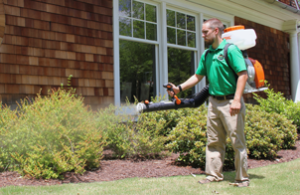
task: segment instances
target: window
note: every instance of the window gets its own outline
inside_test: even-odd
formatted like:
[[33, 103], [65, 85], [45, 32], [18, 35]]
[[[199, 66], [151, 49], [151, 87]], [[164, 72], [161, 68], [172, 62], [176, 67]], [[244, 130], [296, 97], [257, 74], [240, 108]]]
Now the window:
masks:
[[167, 9], [167, 35], [168, 43], [173, 44], [191, 47], [195, 48], [196, 46], [196, 26], [195, 24], [196, 18], [193, 16], [178, 12], [171, 10]]
[[119, 46], [120, 84], [120, 102], [123, 103], [147, 100], [156, 95], [156, 63], [157, 55], [156, 57], [157, 48], [155, 44], [157, 40], [157, 6], [142, 2], [131, 0], [119, 0], [119, 36], [120, 34]]
[[155, 95], [155, 66], [156, 66], [155, 62], [156, 54], [155, 50], [155, 46], [151, 44], [122, 40], [120, 40], [120, 77], [121, 103], [126, 103], [127, 100], [132, 103], [136, 100], [141, 101], [148, 100]]
[[[162, 86], [167, 82], [171, 82], [175, 84], [180, 84], [194, 74], [197, 68], [201, 55], [205, 48], [204, 43], [201, 38], [200, 26], [204, 19], [214, 17], [223, 19], [227, 17], [227, 21], [233, 21], [233, 16], [232, 19], [220, 12], [215, 16], [211, 16], [211, 12], [206, 10], [205, 16], [203, 12], [204, 9], [199, 6], [184, 0], [173, 1], [159, 0], [161, 1], [145, 0], [113, 0], [113, 8], [118, 7], [118, 9], [114, 9], [114, 31], [114, 70], [115, 104], [119, 105], [127, 100], [132, 103], [136, 101], [151, 100], [152, 97], [167, 95], [166, 90]], [[201, 90], [205, 85], [205, 80], [194, 88], [179, 94], [179, 97], [187, 97], [196, 92]]]
[[119, 34], [125, 36], [149, 40], [157, 40], [157, 10], [156, 6], [144, 3], [138, 1], [126, 0], [120, 0], [119, 9]]
[[[167, 8], [166, 13], [167, 32], [168, 52], [168, 81], [177, 84], [183, 83], [185, 81], [192, 75], [195, 73], [195, 61], [197, 52], [196, 45], [196, 17], [189, 14], [184, 13], [168, 9]], [[179, 97], [188, 97], [195, 93], [195, 88], [193, 88], [178, 94]]]

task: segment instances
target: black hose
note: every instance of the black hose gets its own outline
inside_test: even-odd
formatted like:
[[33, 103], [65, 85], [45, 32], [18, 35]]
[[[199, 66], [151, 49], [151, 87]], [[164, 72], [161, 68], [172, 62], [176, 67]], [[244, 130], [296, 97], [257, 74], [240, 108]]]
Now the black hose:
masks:
[[137, 110], [139, 113], [144, 112], [150, 112], [162, 110], [166, 110], [182, 108], [188, 108], [186, 107], [195, 108], [201, 106], [206, 100], [209, 96], [209, 85], [207, 85], [198, 93], [193, 95], [193, 98], [186, 99], [180, 98], [181, 102], [182, 103], [178, 105], [174, 102], [176, 101], [170, 102], [164, 102], [152, 103], [152, 102], [148, 104], [140, 103], [137, 106]]

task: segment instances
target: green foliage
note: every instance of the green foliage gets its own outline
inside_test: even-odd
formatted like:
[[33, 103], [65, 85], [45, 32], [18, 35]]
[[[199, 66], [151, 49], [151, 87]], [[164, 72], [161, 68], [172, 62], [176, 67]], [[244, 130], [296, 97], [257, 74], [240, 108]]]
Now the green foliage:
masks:
[[[296, 126], [290, 121], [283, 116], [276, 113], [268, 113], [262, 110], [257, 106], [247, 105], [245, 131], [248, 153], [249, 157], [260, 159], [265, 158], [271, 159], [276, 157], [276, 152], [282, 149], [286, 149], [294, 147], [297, 136]], [[206, 118], [207, 112], [206, 107], [202, 106], [196, 109], [187, 109], [188, 115], [179, 119], [181, 120], [176, 127], [172, 130], [168, 136], [168, 141], [167, 148], [172, 151], [180, 153], [179, 160], [180, 161], [186, 164], [190, 164], [198, 166], [203, 166], [205, 162], [206, 131]], [[226, 145], [225, 166], [229, 167], [233, 167], [234, 161], [234, 151], [229, 138], [228, 137]]]
[[177, 126], [177, 125], [180, 121], [181, 118], [186, 116], [191, 113], [189, 113], [188, 109], [180, 109], [176, 110], [165, 110], [153, 112], [145, 113], [142, 114], [143, 118], [147, 119], [148, 118], [153, 118], [158, 122], [160, 122], [162, 120], [164, 121], [164, 125], [163, 128], [160, 129], [159, 134], [162, 135], [167, 136], [172, 129]]
[[288, 103], [284, 113], [282, 114], [285, 115], [289, 120], [293, 121], [294, 124], [297, 125], [297, 128], [300, 128], [300, 102], [296, 102], [295, 104], [292, 100], [287, 100], [289, 104]]
[[[4, 124], [4, 121], [1, 126], [0, 155], [0, 162], [8, 167], [1, 166], [2, 170], [6, 168], [19, 170], [22, 175], [39, 178], [61, 178], [63, 173], [69, 171], [73, 171], [77, 173], [83, 173], [86, 169], [90, 169], [99, 167], [102, 156], [103, 147], [105, 144], [105, 139], [97, 128], [93, 114], [83, 104], [82, 98], [76, 96], [72, 90], [67, 91], [62, 89], [56, 91], [52, 91], [50, 95], [46, 97], [42, 97], [38, 95], [32, 103], [27, 100], [22, 101], [17, 112], [18, 117], [12, 116], [10, 122]], [[2, 116], [6, 113], [9, 113], [7, 108], [3, 108], [0, 112]], [[2, 117], [3, 121], [6, 119]]]
[[288, 102], [281, 92], [277, 92], [277, 94], [271, 87], [270, 89], [270, 85], [268, 85], [268, 89], [264, 91], [266, 93], [267, 97], [267, 99], [265, 99], [261, 97], [254, 93], [254, 98], [260, 105], [262, 110], [266, 110], [265, 111], [270, 113], [273, 112], [280, 113], [278, 114], [283, 113], [286, 108]]
[[[186, 117], [186, 116], [190, 115], [190, 110], [192, 109], [176, 109], [172, 110], [163, 110], [154, 112], [144, 113], [141, 115], [145, 115], [145, 118], [155, 118], [158, 123], [160, 120], [164, 120], [166, 121], [164, 126], [159, 132], [160, 136], [161, 135], [167, 136], [172, 129], [177, 126], [177, 125], [180, 121], [182, 117]], [[159, 102], [165, 99], [165, 97], [155, 97], [157, 98], [150, 100], [154, 103]]]
[[297, 139], [297, 131], [296, 126], [291, 123], [293, 122], [289, 120], [284, 116], [280, 115], [276, 113], [268, 113], [262, 110], [260, 106], [247, 105], [246, 123], [245, 127], [245, 131], [247, 142], [248, 152], [251, 157], [258, 158], [276, 158], [276, 152], [281, 149], [289, 149], [295, 146], [295, 143]]
[[[13, 111], [6, 107], [0, 108], [0, 170], [19, 170], [22, 175], [38, 178], [62, 178], [63, 173], [70, 171], [81, 173], [88, 169], [99, 168], [103, 150], [105, 146], [113, 150], [116, 157], [121, 158], [151, 158], [161, 155], [165, 155], [167, 150], [180, 153], [179, 161], [196, 166], [204, 166], [205, 162], [207, 108], [203, 105], [198, 108], [191, 108], [143, 113], [139, 116], [137, 121], [131, 116], [126, 115], [124, 107], [118, 108], [112, 105], [95, 113], [83, 105], [82, 98], [75, 95], [73, 90], [60, 89], [45, 97], [38, 96], [32, 103], [29, 99], [22, 101], [17, 111]], [[295, 104], [282, 98], [281, 94], [275, 93], [268, 90], [269, 99], [259, 99], [262, 106], [247, 105], [245, 132], [247, 141], [248, 155], [254, 158], [275, 158], [277, 150], [292, 148], [295, 144], [297, 136], [296, 127], [283, 114], [290, 117], [299, 111], [295, 109], [291, 109]], [[234, 158], [234, 152], [229, 139], [227, 139], [225, 162], [225, 166], [233, 166]], [[151, 101], [161, 101], [160, 97]], [[132, 109], [137, 108], [133, 105]], [[127, 108], [131, 106], [128, 103]]]
[[206, 119], [207, 111], [204, 105], [200, 107], [195, 109], [189, 108], [191, 109], [185, 109], [189, 114], [188, 116], [180, 118], [180, 121], [176, 127], [172, 130], [168, 136], [169, 143], [165, 146], [170, 150], [180, 154], [179, 158], [178, 160], [186, 164], [191, 164], [195, 166], [204, 166], [205, 162], [205, 157], [206, 139], [207, 141], [206, 134], [206, 125], [207, 117]]
[[[6, 144], [7, 141], [3, 139], [6, 134], [10, 133], [10, 128], [14, 126], [17, 120], [17, 113], [16, 111], [12, 111], [9, 107], [5, 106], [2, 106], [0, 110], [0, 136], [1, 138], [0, 143], [5, 143], [4, 145]], [[0, 146], [0, 171], [2, 171], [6, 169], [12, 164], [14, 160], [12, 159], [10, 154], [8, 150], [5, 150], [4, 146], [2, 144]], [[13, 147], [15, 147], [15, 145], [10, 146]]]
[[[139, 116], [137, 122], [131, 122], [135, 120], [125, 115], [122, 110], [126, 110], [124, 107], [119, 109], [112, 106], [102, 110], [98, 114], [97, 120], [98, 120], [100, 129], [103, 129], [108, 138], [109, 146], [114, 152], [116, 157], [121, 158], [135, 158], [133, 157], [147, 158], [165, 154], [164, 151], [166, 150], [165, 145], [167, 141], [166, 137], [173, 128], [177, 125], [181, 118], [189, 113], [188, 109], [168, 110], [164, 110], [155, 112], [143, 113]], [[151, 98], [153, 103], [161, 101], [164, 97]], [[119, 115], [112, 115], [115, 111]], [[126, 107], [131, 107], [128, 103]], [[100, 122], [101, 121], [109, 121], [107, 122]], [[135, 105], [131, 108], [134, 109]]]
[[287, 117], [290, 120], [299, 127], [300, 127], [300, 102], [295, 103], [291, 100], [286, 99], [283, 94], [284, 93], [279, 92], [275, 92], [274, 90], [270, 88], [270, 85], [268, 85], [268, 89], [264, 91], [266, 93], [267, 97], [268, 98], [264, 98], [255, 94], [254, 95], [254, 99], [260, 104], [260, 108], [265, 111], [269, 113], [277, 113]]
[[[166, 138], [160, 134], [165, 126], [166, 121], [164, 120], [157, 121], [154, 116], [141, 114], [137, 122], [134, 122], [133, 118], [121, 114], [122, 108], [117, 109], [112, 106], [99, 111], [97, 117], [98, 124], [103, 130], [108, 138], [108, 147], [114, 151], [114, 155], [119, 158], [148, 158], [164, 154], [162, 153], [165, 149], [164, 144]], [[118, 115], [102, 114], [105, 113], [112, 113], [117, 111], [115, 110], [119, 110]], [[107, 118], [109, 118], [109, 122], [103, 123], [103, 121], [108, 121]]]

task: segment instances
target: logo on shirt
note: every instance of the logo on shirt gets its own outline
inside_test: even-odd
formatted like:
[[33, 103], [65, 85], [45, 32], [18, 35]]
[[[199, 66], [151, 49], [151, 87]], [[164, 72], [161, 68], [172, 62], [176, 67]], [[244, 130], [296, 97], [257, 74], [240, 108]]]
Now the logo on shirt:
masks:
[[224, 56], [225, 55], [221, 54], [218, 56], [218, 60], [223, 61], [224, 60]]

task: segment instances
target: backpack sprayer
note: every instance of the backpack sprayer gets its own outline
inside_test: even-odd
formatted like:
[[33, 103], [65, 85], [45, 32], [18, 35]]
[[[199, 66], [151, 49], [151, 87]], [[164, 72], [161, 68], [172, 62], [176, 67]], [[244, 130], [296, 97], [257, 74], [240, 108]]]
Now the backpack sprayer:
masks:
[[[245, 29], [244, 26], [234, 26], [225, 29], [222, 35], [222, 39], [226, 39], [229, 44], [233, 44], [237, 46], [243, 53], [243, 54], [247, 68], [248, 75], [248, 79], [245, 88], [244, 93], [251, 93], [266, 90], [268, 87], [264, 87], [265, 77], [263, 69], [261, 64], [256, 60], [248, 57], [246, 50], [255, 46], [257, 37], [255, 31], [252, 29]], [[209, 84], [198, 93], [194, 94], [192, 98], [178, 98], [175, 94], [172, 101], [164, 101], [156, 103], [150, 102], [147, 100], [143, 103], [138, 103], [136, 109], [138, 113], [174, 109], [191, 107], [192, 108], [198, 107], [204, 103], [209, 96]], [[167, 84], [163, 86], [169, 91], [173, 91], [171, 84]], [[230, 45], [227, 45], [226, 49], [224, 49], [224, 53], [225, 59], [227, 58], [227, 50]], [[227, 65], [231, 66], [227, 59]]]
[[[247, 84], [246, 82], [244, 93], [251, 93], [261, 91], [263, 91], [267, 89], [267, 87], [264, 87], [265, 83], [265, 77], [263, 69], [261, 63], [257, 60], [248, 57], [246, 50], [255, 46], [256, 44], [256, 39], [257, 37], [255, 31], [252, 29], [245, 29], [244, 26], [240, 25], [239, 26], [235, 26], [231, 27], [225, 29], [223, 34], [222, 35], [222, 39], [226, 39], [227, 42], [235, 45], [242, 51], [245, 61], [247, 67], [248, 77]], [[223, 55], [226, 56], [227, 54]]]

